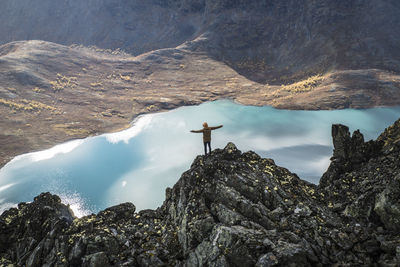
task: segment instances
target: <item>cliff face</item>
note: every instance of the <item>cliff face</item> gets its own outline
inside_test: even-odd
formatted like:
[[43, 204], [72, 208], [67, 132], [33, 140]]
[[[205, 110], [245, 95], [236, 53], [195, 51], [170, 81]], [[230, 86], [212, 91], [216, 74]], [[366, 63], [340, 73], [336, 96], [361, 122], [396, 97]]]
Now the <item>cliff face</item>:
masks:
[[175, 186], [166, 190], [166, 200], [158, 210], [145, 210], [136, 213], [133, 203], [126, 203], [106, 209], [98, 214], [76, 219], [70, 210], [54, 195], [43, 193], [31, 203], [22, 203], [16, 208], [8, 210], [0, 216], [0, 251], [2, 264], [10, 263], [31, 266], [162, 266], [166, 265], [185, 266], [298, 266], [324, 265], [365, 266], [379, 264], [385, 266], [398, 266], [400, 262], [399, 196], [400, 180], [400, 120], [385, 131], [377, 140], [364, 143], [362, 135], [356, 131], [351, 138], [346, 126], [338, 125], [333, 126], [333, 134], [335, 150], [331, 165], [318, 186], [303, 181], [286, 169], [276, 166], [272, 159], [264, 159], [252, 152], [241, 153], [231, 142], [223, 150], [217, 149], [209, 157], [197, 156], [189, 170], [185, 172]]

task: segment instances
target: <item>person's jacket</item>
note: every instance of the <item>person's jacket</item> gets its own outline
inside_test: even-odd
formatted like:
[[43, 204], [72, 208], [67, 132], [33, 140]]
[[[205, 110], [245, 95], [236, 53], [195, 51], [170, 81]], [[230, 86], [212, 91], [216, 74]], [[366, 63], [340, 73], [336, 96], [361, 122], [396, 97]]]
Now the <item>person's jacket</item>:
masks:
[[192, 130], [192, 132], [197, 133], [203, 133], [203, 142], [210, 142], [211, 140], [211, 131], [217, 129], [221, 128], [222, 126], [221, 124], [220, 126], [212, 127], [206, 127], [200, 130]]

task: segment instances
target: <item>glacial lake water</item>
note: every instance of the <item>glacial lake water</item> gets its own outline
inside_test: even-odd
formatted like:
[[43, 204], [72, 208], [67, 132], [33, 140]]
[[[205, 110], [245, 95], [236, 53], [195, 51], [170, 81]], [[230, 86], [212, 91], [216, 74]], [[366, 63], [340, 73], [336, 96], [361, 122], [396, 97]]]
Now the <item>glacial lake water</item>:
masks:
[[229, 142], [234, 142], [241, 151], [253, 150], [263, 157], [273, 158], [277, 164], [297, 173], [301, 178], [317, 184], [320, 177], [327, 168], [332, 154], [331, 123], [341, 123], [347, 125], [351, 131], [358, 129], [364, 134], [365, 140], [374, 139], [388, 126], [400, 117], [400, 107], [357, 110], [351, 109], [331, 111], [298, 111], [280, 110], [268, 107], [243, 106], [226, 100], [206, 103], [198, 106], [183, 107], [167, 112], [141, 116], [133, 123], [131, 128], [120, 132], [71, 141], [43, 151], [21, 155], [15, 158], [0, 170], [0, 213], [22, 201], [28, 202], [42, 192], [49, 192], [59, 195], [64, 203], [70, 204], [76, 215], [80, 216], [94, 213], [113, 205], [129, 201], [134, 203], [138, 209], [156, 208], [161, 205], [165, 197], [165, 189], [174, 185], [184, 171], [188, 169], [196, 156], [203, 153], [202, 135], [188, 132], [193, 129], [201, 129], [205, 120], [212, 126], [223, 124], [223, 128], [213, 131], [212, 148], [222, 148]]

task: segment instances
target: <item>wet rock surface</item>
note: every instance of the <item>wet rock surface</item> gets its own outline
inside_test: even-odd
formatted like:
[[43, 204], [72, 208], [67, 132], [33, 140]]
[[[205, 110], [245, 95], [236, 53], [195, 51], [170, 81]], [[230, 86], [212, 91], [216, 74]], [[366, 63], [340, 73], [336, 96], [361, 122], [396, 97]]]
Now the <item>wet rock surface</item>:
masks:
[[400, 160], [400, 119], [375, 141], [364, 142], [362, 134], [356, 131], [351, 137], [346, 126], [333, 125], [334, 153], [330, 167], [321, 179], [321, 184], [317, 186], [302, 180], [286, 169], [275, 165], [274, 160], [262, 158], [253, 152], [242, 153], [231, 142], [223, 149], [216, 149], [209, 157], [197, 156], [189, 170], [184, 173], [174, 187], [166, 189], [166, 198], [162, 206], [156, 210], [145, 210], [137, 212], [133, 203], [124, 203], [82, 218], [76, 218], [68, 207], [61, 203], [59, 197], [46, 192], [40, 195], [31, 203], [24, 203], [3, 213], [0, 217], [0, 265], [13, 264], [19, 266], [367, 266], [399, 266], [400, 262]]

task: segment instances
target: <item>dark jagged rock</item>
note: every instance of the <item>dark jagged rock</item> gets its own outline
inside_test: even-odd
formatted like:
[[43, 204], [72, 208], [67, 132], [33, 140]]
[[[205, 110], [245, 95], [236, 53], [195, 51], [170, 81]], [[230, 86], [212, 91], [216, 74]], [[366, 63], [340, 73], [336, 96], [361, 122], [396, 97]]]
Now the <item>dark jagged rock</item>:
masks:
[[367, 161], [371, 158], [377, 156], [381, 151], [383, 144], [381, 140], [365, 142], [362, 134], [357, 130], [353, 132], [352, 136], [350, 136], [349, 128], [347, 126], [339, 124], [334, 124], [332, 127], [332, 135], [334, 148], [333, 155], [331, 159], [332, 162], [327, 171], [322, 177], [319, 184], [324, 187], [334, 182], [338, 175], [340, 174], [356, 168], [362, 163]]
[[189, 170], [184, 173], [174, 187], [166, 189], [166, 198], [162, 206], [156, 210], [147, 210], [136, 212], [134, 204], [124, 203], [82, 218], [75, 218], [67, 206], [63, 205], [58, 197], [47, 193], [41, 194], [31, 203], [21, 203], [17, 209], [11, 209], [0, 215], [0, 265], [55, 266], [326, 266], [400, 266], [400, 167], [399, 158], [400, 119], [376, 140], [365, 143], [361, 134], [357, 130], [351, 137], [347, 127], [340, 125], [333, 125], [334, 154], [331, 165], [318, 186], [305, 182], [286, 169], [276, 166], [273, 160], [261, 158], [253, 152], [242, 153], [231, 142], [223, 149], [216, 149], [209, 157], [197, 156]]

